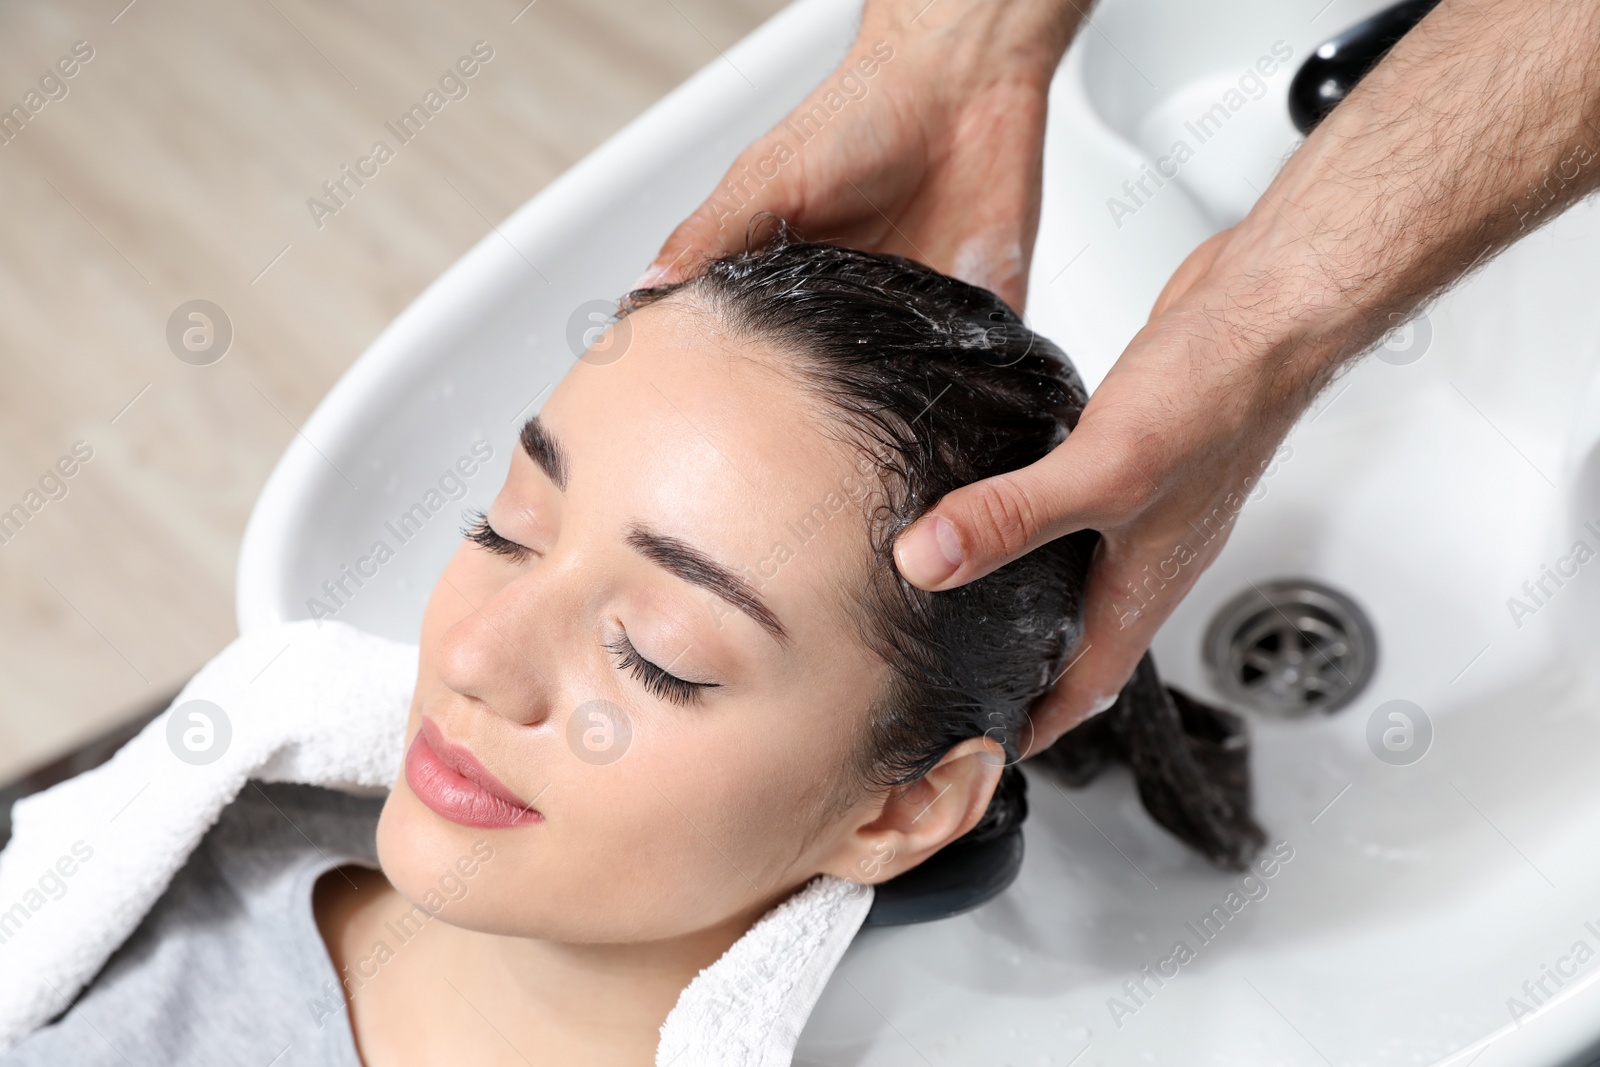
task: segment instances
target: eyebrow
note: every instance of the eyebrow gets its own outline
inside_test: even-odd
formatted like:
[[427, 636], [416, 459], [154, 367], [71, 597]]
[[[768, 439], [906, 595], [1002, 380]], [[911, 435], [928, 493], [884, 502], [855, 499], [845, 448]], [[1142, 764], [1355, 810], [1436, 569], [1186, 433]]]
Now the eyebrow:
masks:
[[627, 543], [647, 559], [687, 582], [707, 590], [737, 608], [760, 625], [781, 642], [788, 642], [788, 632], [747, 581], [684, 541], [658, 533], [639, 523], [630, 524], [626, 537]]
[[567, 456], [557, 440], [543, 425], [536, 414], [527, 420], [521, 431], [520, 444], [524, 451], [544, 472], [560, 491], [564, 491], [567, 485], [569, 466]]

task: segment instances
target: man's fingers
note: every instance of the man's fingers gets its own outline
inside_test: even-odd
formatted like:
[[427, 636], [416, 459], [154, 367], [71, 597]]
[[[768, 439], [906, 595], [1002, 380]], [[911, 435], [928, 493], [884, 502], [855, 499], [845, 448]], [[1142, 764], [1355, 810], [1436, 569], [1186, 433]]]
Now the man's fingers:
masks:
[[954, 245], [949, 248], [924, 246], [934, 261], [930, 265], [964, 281], [990, 290], [1020, 315], [1024, 309], [1031, 257], [1023, 248], [1024, 239], [1031, 248], [1031, 231], [1025, 231], [1024, 237], [1019, 237], [1019, 220], [1025, 216], [1027, 206], [1001, 201], [1013, 208], [1000, 216], [1000, 221], [971, 234], [950, 234]]
[[743, 171], [746, 180], [753, 161], [771, 153], [765, 139], [745, 150], [724, 175], [713, 192], [669, 236], [648, 269], [634, 285], [635, 289], [667, 284], [690, 277], [705, 259], [746, 250], [749, 222], [764, 210], [794, 223], [786, 187], [782, 182], [773, 182], [761, 190], [761, 197], [728, 197], [722, 190], [731, 187]]
[[1102, 528], [1112, 520], [1122, 520], [1143, 499], [1140, 478], [1131, 483], [1122, 456], [1083, 424], [1050, 454], [1026, 468], [980, 481], [953, 491], [897, 538], [895, 560], [902, 576], [912, 584], [931, 591], [957, 587], [985, 575], [1050, 540], [1087, 527]]
[[696, 266], [706, 259], [743, 247], [744, 228], [741, 224], [737, 229], [739, 244], [728, 244], [731, 228], [721, 224], [720, 210], [714, 196], [704, 202], [671, 233], [646, 272], [629, 288], [634, 289], [648, 288], [678, 281], [692, 274]]
[[1054, 686], [1032, 709], [1034, 739], [1031, 754], [1037, 754], [1085, 719], [1110, 707], [1148, 648], [1156, 632], [1194, 582], [1203, 566], [1198, 560], [1169, 579], [1150, 579], [1166, 557], [1161, 552], [1131, 553], [1119, 549], [1114, 542], [1102, 541], [1090, 570], [1086, 591], [1084, 633]]
[[953, 588], [972, 580], [1021, 555], [1043, 539], [1045, 501], [1040, 499], [1038, 482], [1021, 471], [981, 481], [954, 491], [897, 538], [894, 555], [901, 575], [914, 585], [930, 590]]
[[1090, 627], [1069, 660], [1069, 665], [1055, 687], [1041, 698], [1032, 710], [1033, 746], [1030, 755], [1037, 755], [1086, 719], [1111, 707], [1148, 647], [1154, 631], [1146, 633], [1143, 627], [1120, 629], [1113, 626]]

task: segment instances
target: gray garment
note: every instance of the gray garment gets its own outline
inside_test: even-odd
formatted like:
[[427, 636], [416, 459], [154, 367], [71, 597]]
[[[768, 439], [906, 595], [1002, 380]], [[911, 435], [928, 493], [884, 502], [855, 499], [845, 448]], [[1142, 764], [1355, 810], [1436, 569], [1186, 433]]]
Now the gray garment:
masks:
[[376, 867], [375, 828], [382, 801], [306, 786], [251, 783], [221, 816], [148, 915], [68, 1010], [0, 1059], [0, 1067], [122, 1067], [150, 1065], [209, 1067], [361, 1067], [335, 970], [315, 923], [311, 896], [317, 877], [336, 866], [354, 862]]

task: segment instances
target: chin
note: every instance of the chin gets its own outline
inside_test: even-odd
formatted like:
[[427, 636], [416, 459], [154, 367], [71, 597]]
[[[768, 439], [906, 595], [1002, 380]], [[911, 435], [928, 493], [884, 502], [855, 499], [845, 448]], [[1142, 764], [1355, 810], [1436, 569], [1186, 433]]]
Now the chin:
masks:
[[379, 865], [388, 880], [403, 897], [434, 916], [466, 928], [488, 930], [496, 924], [484, 921], [496, 914], [492, 902], [495, 884], [504, 884], [504, 877], [496, 878], [496, 865], [509, 862], [494, 833], [447, 822], [425, 807], [402, 781], [389, 795], [378, 822], [376, 840]]

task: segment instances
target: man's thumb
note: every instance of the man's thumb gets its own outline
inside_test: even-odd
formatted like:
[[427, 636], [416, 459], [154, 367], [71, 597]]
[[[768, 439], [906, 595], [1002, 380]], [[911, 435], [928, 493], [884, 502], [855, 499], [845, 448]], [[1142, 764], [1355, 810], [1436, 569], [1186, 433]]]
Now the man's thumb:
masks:
[[1046, 542], [1088, 525], [1067, 505], [1077, 497], [1072, 480], [1061, 476], [1073, 466], [1060, 460], [1066, 442], [1051, 454], [1026, 468], [980, 481], [953, 491], [898, 537], [894, 552], [899, 571], [906, 580], [925, 590], [941, 590], [957, 587], [985, 575]]

